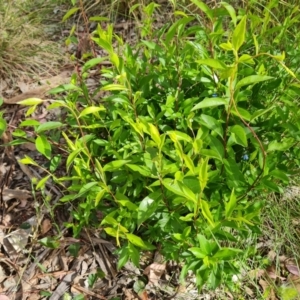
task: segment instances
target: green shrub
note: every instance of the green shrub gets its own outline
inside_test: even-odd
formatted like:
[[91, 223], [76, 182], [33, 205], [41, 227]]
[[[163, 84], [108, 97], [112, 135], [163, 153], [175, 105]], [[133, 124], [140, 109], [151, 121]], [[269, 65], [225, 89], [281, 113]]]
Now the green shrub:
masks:
[[[52, 178], [58, 183], [71, 182], [61, 202], [72, 202], [73, 223], [66, 224], [76, 237], [85, 226], [103, 228], [106, 234], [114, 237], [119, 248], [119, 269], [130, 259], [135, 265], [139, 264], [140, 251], [158, 248], [167, 260], [177, 260], [183, 264], [181, 277], [184, 278], [190, 269], [195, 273], [199, 290], [204, 284], [215, 289], [222, 281], [230, 285], [232, 275], [239, 273], [239, 259], [248, 255], [242, 246], [250, 235], [260, 233], [260, 211], [264, 204], [263, 195], [270, 191], [280, 192], [289, 181], [293, 165], [298, 165], [299, 149], [293, 146], [298, 144], [300, 126], [297, 105], [293, 98], [300, 91], [296, 75], [285, 65], [285, 53], [263, 44], [266, 31], [264, 20], [242, 10], [236, 15], [235, 9], [227, 3], [214, 10], [208, 8], [204, 3], [194, 0], [198, 8], [204, 13], [206, 21], [199, 26], [194, 18], [179, 10], [175, 13], [177, 20], [169, 27], [165, 26], [155, 33], [143, 29], [141, 42], [133, 48], [114, 35], [112, 25], [105, 30], [99, 25], [93, 34], [93, 42], [107, 52], [107, 57], [94, 58], [86, 62], [80, 74], [74, 74], [71, 84], [58, 87], [52, 93], [66, 92], [64, 99], [54, 101], [50, 108], [63, 107], [69, 112], [64, 123], [50, 122], [41, 125], [27, 121], [26, 125], [35, 125], [37, 149], [55, 164], [58, 158], [52, 151], [51, 140], [59, 141], [59, 133], [52, 131], [51, 138], [45, 131], [61, 128], [68, 156], [66, 160], [67, 178]], [[91, 68], [101, 69], [102, 78], [96, 91], [92, 93], [84, 82]], [[149, 17], [146, 25], [151, 27], [151, 18], [155, 5], [150, 3], [144, 10]], [[33, 106], [29, 114], [41, 101], [30, 99], [21, 103]], [[103, 60], [111, 62], [111, 68], [100, 65]], [[49, 175], [37, 185], [42, 188]], [[36, 164], [27, 158], [22, 162]], [[99, 211], [103, 216], [99, 221]]]

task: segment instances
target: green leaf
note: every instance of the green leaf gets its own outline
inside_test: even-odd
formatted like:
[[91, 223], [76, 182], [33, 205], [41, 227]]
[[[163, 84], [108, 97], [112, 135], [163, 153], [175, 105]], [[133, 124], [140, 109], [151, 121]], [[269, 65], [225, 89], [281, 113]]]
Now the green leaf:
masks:
[[255, 55], [258, 55], [259, 51], [259, 47], [258, 42], [256, 37], [257, 36], [253, 34], [252, 37], [253, 37], [253, 41], [255, 46]]
[[252, 76], [248, 76], [240, 80], [236, 85], [236, 90], [242, 87], [243, 86], [249, 85], [268, 80], [273, 79], [274, 77], [263, 75], [250, 75]]
[[240, 171], [239, 166], [235, 161], [235, 160], [229, 157], [229, 158], [223, 160], [225, 168], [226, 174], [227, 183], [230, 189], [231, 188], [241, 188], [241, 187], [245, 180], [244, 179], [243, 173]]
[[188, 222], [193, 220], [194, 218], [194, 214], [193, 213], [189, 213], [191, 214], [187, 214], [186, 216], [181, 216], [179, 219], [185, 222]]
[[47, 158], [50, 159], [51, 157], [51, 151], [52, 153], [51, 145], [47, 139], [44, 135], [41, 135], [37, 137], [35, 143], [36, 149]]
[[129, 256], [130, 258], [133, 263], [136, 267], [139, 267], [140, 257], [140, 251], [137, 250], [132, 243], [130, 243], [128, 244]]
[[190, 136], [183, 132], [177, 131], [167, 131], [168, 136], [169, 135], [173, 142], [182, 140], [192, 144], [193, 142], [192, 138]]
[[124, 85], [118, 84], [109, 84], [101, 88], [101, 91], [115, 91], [128, 90]]
[[126, 233], [126, 236], [129, 242], [138, 247], [145, 250], [153, 250], [157, 248], [155, 247], [149, 243], [144, 241], [139, 237], [135, 235], [130, 233]]
[[95, 163], [96, 171], [97, 171], [99, 176], [104, 184], [106, 183], [106, 177], [101, 164], [98, 159], [95, 159]]
[[148, 47], [149, 49], [158, 51], [162, 51], [162, 48], [156, 43], [150, 41], [142, 40], [141, 39], [141, 43], [142, 43]]
[[7, 123], [6, 123], [5, 119], [3, 119], [0, 115], [0, 138], [5, 131], [7, 127]]
[[208, 58], [209, 59], [203, 59], [195, 61], [200, 64], [203, 64], [211, 67], [215, 69], [219, 69], [223, 70], [227, 68], [228, 67], [224, 64], [225, 63], [221, 61], [216, 59], [212, 59]]
[[201, 158], [199, 172], [199, 182], [202, 193], [203, 192], [207, 184], [208, 180], [208, 162], [209, 158], [207, 156], [204, 161], [203, 158]]
[[209, 242], [205, 237], [204, 235], [200, 234], [198, 234], [197, 236], [198, 242], [199, 240], [200, 247], [203, 253], [207, 254], [205, 255], [210, 255], [212, 250]]
[[233, 50], [233, 46], [229, 41], [226, 43], [222, 43], [221, 42], [220, 47], [226, 51], [232, 51]]
[[210, 207], [208, 202], [204, 200], [201, 200], [200, 203], [202, 215], [204, 216], [212, 227], [215, 227], [215, 225], [212, 214], [211, 215]]
[[251, 56], [247, 54], [243, 54], [243, 55], [239, 57], [238, 62], [244, 62], [248, 64], [255, 64], [255, 62], [252, 57], [253, 56]]
[[40, 244], [48, 248], [55, 249], [57, 249], [60, 245], [59, 241], [58, 241], [51, 237], [46, 237], [40, 240], [39, 241]]
[[45, 123], [44, 123], [38, 126], [36, 130], [36, 134], [37, 132], [38, 134], [43, 132], [49, 130], [57, 129], [65, 125], [60, 122], [56, 122], [50, 121]]
[[[139, 295], [143, 295], [143, 294], [145, 291], [145, 282], [143, 280], [139, 279], [140, 280], [135, 281], [133, 285], [133, 289], [135, 293]], [[119, 297], [118, 299], [114, 299], [116, 300], [120, 300]], [[112, 300], [114, 300], [113, 298]]]
[[214, 158], [220, 160], [222, 163], [223, 159], [223, 156], [220, 156], [220, 153], [215, 150], [209, 149], [202, 149], [200, 152], [200, 154], [206, 157], [210, 158]]
[[197, 199], [195, 194], [186, 186], [180, 182], [178, 181], [174, 181], [168, 178], [167, 178], [163, 180], [163, 185], [169, 190], [175, 194], [183, 197], [195, 203], [197, 203]]
[[248, 146], [247, 139], [245, 131], [243, 127], [239, 125], [235, 125], [231, 127], [230, 131], [235, 134], [235, 137], [236, 143], [244, 147], [246, 147]]
[[95, 198], [95, 206], [98, 206], [99, 203], [103, 197], [107, 192], [105, 189], [101, 189], [103, 190], [100, 190], [97, 194]]
[[[294, 300], [298, 298], [299, 296], [299, 287], [297, 283], [295, 281], [294, 284], [292, 279], [291, 282], [292, 281], [291, 286], [282, 285], [282, 286], [278, 288], [278, 297], [283, 300]], [[265, 291], [264, 295], [264, 297], [266, 293]], [[265, 298], [266, 300], [266, 297]]]
[[19, 160], [19, 162], [26, 165], [26, 164], [30, 164], [33, 165], [38, 166], [38, 165], [33, 159], [28, 156], [25, 155], [25, 158]]
[[84, 72], [85, 72], [91, 68], [92, 68], [97, 65], [106, 60], [107, 60], [107, 57], [95, 57], [97, 58], [93, 58], [89, 60], [83, 65], [82, 70]]
[[118, 203], [124, 207], [128, 208], [128, 210], [133, 211], [134, 211], [134, 212], [138, 210], [138, 206], [137, 206], [132, 202], [130, 200], [126, 199], [127, 200], [117, 200]]
[[37, 105], [31, 105], [33, 106], [29, 107], [25, 115], [26, 117], [32, 114], [36, 111]]
[[184, 26], [195, 18], [192, 17], [185, 17], [175, 22], [169, 29], [165, 36], [165, 45], [169, 46], [171, 42], [171, 41], [176, 33], [177, 29], [182, 26]]
[[203, 251], [203, 250], [197, 247], [192, 247], [188, 249], [196, 258], [198, 258], [202, 259], [206, 257], [208, 255], [204, 252]]
[[81, 114], [77, 117], [80, 118], [83, 116], [101, 111], [105, 111], [106, 110], [104, 106], [100, 106], [94, 107], [96, 106], [91, 106], [86, 108], [80, 113]]
[[194, 176], [195, 172], [195, 167], [193, 162], [191, 158], [189, 158], [191, 157], [185, 154], [182, 155], [184, 160], [185, 164], [192, 173]]
[[[92, 17], [91, 18], [90, 16], [89, 21], [101, 22], [106, 21], [110, 21], [109, 18], [105, 17], [95, 16]], [[75, 0], [71, 0], [75, 2], [77, 1]]]
[[238, 116], [240, 118], [242, 117], [244, 120], [249, 121], [251, 120], [251, 116], [250, 112], [249, 112], [246, 110], [240, 107], [239, 108], [238, 106], [236, 111], [236, 107], [232, 107], [231, 111], [230, 112], [236, 116]]
[[139, 226], [151, 216], [156, 210], [162, 199], [162, 195], [160, 192], [156, 192], [150, 194], [142, 200], [140, 204], [138, 209], [137, 220], [137, 225]]
[[225, 202], [225, 217], [228, 218], [232, 215], [232, 213], [236, 207], [237, 203], [237, 199], [234, 192], [234, 189], [233, 189], [231, 194], [230, 199], [226, 204]]
[[118, 191], [115, 195], [116, 199], [122, 204], [120, 205], [127, 207], [131, 210], [137, 210], [138, 208], [135, 204], [131, 202], [132, 207], [129, 207], [127, 206], [125, 201], [129, 201], [130, 202], [129, 198], [123, 194], [119, 192]]
[[77, 86], [74, 84], [68, 83], [70, 84], [64, 84], [52, 89], [47, 92], [49, 94], [54, 94], [61, 93], [69, 91], [81, 91], [81, 88]]
[[119, 257], [117, 267], [118, 271], [119, 270], [126, 264], [129, 259], [129, 248], [127, 247], [123, 247], [119, 253]]
[[42, 296], [47, 297], [47, 298], [52, 296], [52, 293], [48, 291], [44, 291], [42, 289], [39, 294]]
[[233, 47], [235, 50], [237, 52], [244, 42], [245, 38], [246, 26], [246, 16], [243, 16], [243, 17], [239, 23], [234, 30], [232, 38], [232, 43]]
[[292, 147], [295, 142], [296, 141], [292, 138], [284, 138], [279, 142], [275, 141], [271, 141], [268, 146], [267, 152], [278, 151], [285, 151]]
[[62, 21], [63, 22], [65, 21], [77, 12], [80, 8], [78, 7], [75, 7], [71, 8], [71, 9], [67, 11], [67, 13], [63, 16]]
[[[17, 137], [22, 137], [27, 138], [27, 133], [24, 131], [20, 129], [15, 129], [17, 130], [13, 131], [12, 136]], [[13, 145], [17, 145], [15, 144], [11, 144], [16, 142], [15, 138], [13, 141], [8, 144]], [[25, 143], [25, 140], [23, 140], [23, 143]], [[0, 118], [0, 122], [1, 124], [1, 120]]]
[[250, 121], [252, 122], [253, 121], [257, 118], [265, 114], [270, 111], [272, 111], [275, 107], [276, 106], [271, 106], [266, 109], [260, 109], [254, 112], [252, 116]]
[[111, 52], [110, 55], [110, 60], [114, 65], [116, 68], [119, 68], [120, 62], [119, 56], [114, 52]]
[[46, 183], [51, 176], [52, 175], [49, 175], [45, 177], [40, 180], [36, 186], [37, 191], [38, 189], [42, 189], [44, 188]]
[[228, 11], [229, 15], [230, 15], [235, 27], [236, 27], [237, 19], [235, 9], [229, 4], [225, 2], [220, 2], [221, 5], [224, 6], [227, 11]]
[[53, 156], [50, 162], [50, 166], [49, 168], [52, 173], [56, 171], [61, 162], [62, 155], [58, 154], [58, 155]]
[[[120, 234], [120, 232], [115, 229], [110, 227], [106, 227], [105, 229], [104, 227], [104, 231], [109, 235], [113, 237], [122, 236], [122, 234]], [[120, 246], [120, 245], [117, 239], [117, 245]]]
[[161, 141], [160, 134], [156, 126], [152, 125], [154, 124], [149, 123], [150, 134], [152, 139], [156, 144], [159, 148], [161, 144]]
[[138, 172], [139, 173], [143, 176], [147, 177], [151, 177], [152, 173], [151, 170], [144, 166], [142, 166], [131, 164], [129, 164], [125, 165], [134, 171]]
[[36, 120], [30, 119], [27, 120], [25, 120], [19, 124], [20, 127], [35, 126], [39, 126], [40, 124], [41, 123]]
[[212, 135], [210, 135], [209, 137], [210, 143], [209, 141], [210, 150], [214, 151], [218, 154], [218, 158], [221, 162], [222, 161], [225, 155], [224, 152], [224, 145], [220, 140], [220, 139]]
[[212, 11], [206, 4], [201, 1], [197, 0], [191, 0], [191, 2], [195, 4], [198, 8], [204, 12], [208, 18], [212, 21], [214, 16], [213, 17], [213, 13]]
[[205, 98], [204, 100], [194, 106], [191, 111], [193, 111], [202, 108], [209, 108], [222, 105], [228, 105], [228, 100], [223, 98]]
[[121, 167], [131, 161], [129, 160], [117, 160], [110, 162], [106, 164], [103, 168], [104, 173], [106, 171], [113, 172], [111, 171], [116, 171], [120, 170]]
[[81, 148], [79, 148], [71, 152], [70, 153], [67, 159], [66, 164], [67, 170], [69, 169], [74, 160], [78, 155], [79, 153], [83, 151], [83, 149]]
[[217, 258], [221, 260], [227, 260], [236, 259], [239, 254], [243, 253], [243, 251], [239, 249], [231, 248], [221, 248], [213, 257], [213, 258]]
[[219, 121], [212, 117], [208, 115], [202, 114], [201, 113], [200, 119], [200, 123], [211, 130], [215, 131], [222, 139], [223, 137], [223, 130], [221, 125]]
[[98, 185], [98, 182], [90, 182], [86, 184], [82, 186], [82, 187], [79, 191], [77, 195], [74, 195], [73, 200], [74, 200], [81, 197], [86, 194], [94, 187]]
[[260, 182], [260, 185], [269, 190], [277, 193], [282, 193], [282, 188], [277, 184], [279, 183], [275, 183], [274, 180], [268, 180], [267, 178], [263, 178]]
[[43, 103], [43, 100], [39, 98], [30, 98], [17, 102], [18, 104], [28, 106], [35, 106], [40, 104]]
[[280, 169], [276, 169], [272, 171], [269, 174], [269, 176], [272, 176], [281, 180], [284, 182], [288, 183], [289, 182], [289, 178], [284, 171], [278, 170]]

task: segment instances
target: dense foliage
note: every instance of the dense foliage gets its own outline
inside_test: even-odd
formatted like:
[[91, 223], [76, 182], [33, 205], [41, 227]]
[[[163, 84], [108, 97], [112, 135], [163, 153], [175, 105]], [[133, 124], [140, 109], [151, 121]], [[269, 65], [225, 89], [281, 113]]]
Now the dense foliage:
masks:
[[[54, 171], [62, 158], [52, 148], [62, 137], [65, 142], [67, 177], [59, 178], [51, 173], [36, 186], [41, 189], [50, 176], [58, 184], [69, 183], [61, 202], [72, 202], [73, 222], [66, 224], [76, 237], [85, 226], [103, 227], [103, 233], [114, 237], [119, 248], [119, 269], [130, 259], [135, 265], [139, 264], [140, 251], [158, 249], [167, 260], [176, 260], [182, 263], [182, 279], [190, 269], [195, 273], [198, 287], [207, 286], [215, 289], [221, 282], [232, 284], [231, 277], [239, 272], [239, 259], [252, 254], [252, 248], [244, 250], [242, 246], [249, 237], [260, 232], [260, 212], [265, 203], [264, 195], [271, 191], [280, 193], [299, 164], [299, 135], [300, 125], [297, 104], [300, 87], [295, 66], [299, 64], [299, 51], [293, 44], [292, 26], [297, 22], [296, 8], [290, 7], [290, 16], [275, 26], [270, 11], [279, 7], [275, 0], [259, 11], [248, 9], [236, 11], [230, 4], [223, 2], [213, 10], [201, 1], [191, 0], [202, 15], [201, 20], [185, 11], [175, 11], [175, 22], [153, 32], [151, 20], [157, 5], [152, 3], [143, 8], [144, 25], [140, 32], [140, 43], [132, 47], [115, 34], [110, 24], [104, 30], [101, 17], [97, 29], [91, 34], [94, 44], [104, 50], [108, 56], [89, 59], [77, 74], [73, 75], [71, 83], [52, 90], [52, 94], [65, 93], [63, 99], [54, 101], [50, 109], [59, 107], [67, 113], [64, 121], [40, 124], [29, 119], [22, 126], [34, 125], [37, 149], [50, 160], [50, 171]], [[101, 77], [98, 90], [91, 92], [85, 82], [91, 69], [99, 70]], [[28, 116], [42, 100], [29, 98], [21, 103], [30, 106]], [[111, 64], [110, 68], [100, 63], [108, 60]], [[29, 157], [21, 162], [35, 164]], [[78, 10], [72, 9], [67, 17]]]

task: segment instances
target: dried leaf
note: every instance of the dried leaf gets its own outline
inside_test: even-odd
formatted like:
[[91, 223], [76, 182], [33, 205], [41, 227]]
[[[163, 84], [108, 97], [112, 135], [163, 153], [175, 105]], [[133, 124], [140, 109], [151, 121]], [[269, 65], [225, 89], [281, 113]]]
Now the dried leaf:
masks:
[[28, 239], [30, 233], [30, 229], [29, 231], [24, 229], [19, 229], [12, 232], [8, 235], [7, 235], [5, 239], [7, 240], [14, 249], [17, 253], [18, 253], [25, 249], [26, 245], [27, 245]]
[[296, 289], [297, 289], [297, 290], [300, 295], [300, 277], [296, 275], [291, 274], [288, 276], [288, 280], [289, 286], [290, 286]]
[[148, 296], [147, 292], [145, 289], [143, 292], [139, 294], [140, 299], [143, 300], [148, 300], [149, 299]]
[[149, 282], [149, 284], [158, 285], [159, 280], [164, 272], [165, 272], [166, 266], [166, 264], [153, 263], [150, 265], [145, 269], [143, 273], [148, 276]]
[[[26, 200], [31, 197], [29, 193], [25, 190], [11, 189], [5, 188], [2, 193], [2, 196], [4, 201], [8, 201], [12, 199], [17, 199], [22, 201]], [[23, 204], [24, 206], [24, 203]]]
[[60, 74], [56, 76], [46, 79], [40, 81], [41, 85], [41, 86], [30, 89], [24, 93], [23, 93], [9, 99], [3, 98], [5, 104], [16, 104], [16, 103], [25, 99], [32, 98], [43, 98], [44, 94], [51, 89], [59, 85], [67, 83], [70, 81], [70, 77], [71, 73], [69, 71], [65, 71]]
[[250, 271], [249, 270], [248, 275], [251, 279], [256, 280], [259, 278], [260, 278], [265, 274], [265, 270], [259, 269], [255, 269]]
[[246, 294], [252, 298], [254, 297], [254, 293], [253, 290], [246, 286], [244, 286], [244, 291], [245, 289]]
[[275, 259], [277, 255], [277, 253], [275, 251], [271, 250], [270, 250], [267, 256], [270, 261], [273, 262]]
[[26, 93], [29, 89], [30, 87], [24, 82], [18, 82], [18, 84], [17, 84], [22, 93]]
[[7, 227], [11, 224], [12, 219], [12, 215], [10, 214], [5, 214], [2, 220], [2, 224]]
[[266, 274], [267, 274], [269, 278], [273, 279], [277, 279], [278, 278], [284, 281], [285, 280], [287, 279], [285, 277], [281, 277], [278, 273], [278, 271], [274, 265], [270, 266], [266, 269]]
[[126, 300], [137, 300], [137, 299], [132, 290], [130, 289], [124, 288], [123, 291], [124, 295]]
[[61, 299], [64, 294], [70, 287], [70, 285], [76, 275], [76, 272], [74, 271], [71, 273], [70, 273], [63, 277], [62, 281], [61, 282], [56, 289], [52, 294], [49, 300], [57, 300]]
[[288, 260], [285, 262], [285, 266], [288, 271], [292, 274], [298, 276], [300, 276], [299, 267], [297, 263], [295, 261], [291, 260]]
[[264, 292], [264, 299], [267, 300], [276, 300], [276, 297], [274, 289], [268, 282], [261, 279], [260, 278], [259, 283], [262, 288]]
[[45, 219], [42, 221], [41, 228], [42, 234], [44, 234], [48, 232], [52, 227], [52, 224], [50, 220], [49, 219]]

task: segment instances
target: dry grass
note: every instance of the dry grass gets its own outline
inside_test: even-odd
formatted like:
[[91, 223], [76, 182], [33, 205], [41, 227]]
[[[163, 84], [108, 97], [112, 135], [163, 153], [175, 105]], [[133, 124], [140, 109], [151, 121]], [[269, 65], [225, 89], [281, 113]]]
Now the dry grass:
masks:
[[47, 39], [45, 32], [45, 28], [35, 16], [34, 13], [29, 14], [22, 8], [28, 7], [26, 2], [34, 4], [31, 0], [13, 0], [9, 1], [4, 1], [0, 2], [0, 78], [5, 78], [16, 79], [25, 73], [30, 75], [35, 74], [45, 73], [57, 68], [61, 63], [63, 57], [60, 52], [61, 46]]

